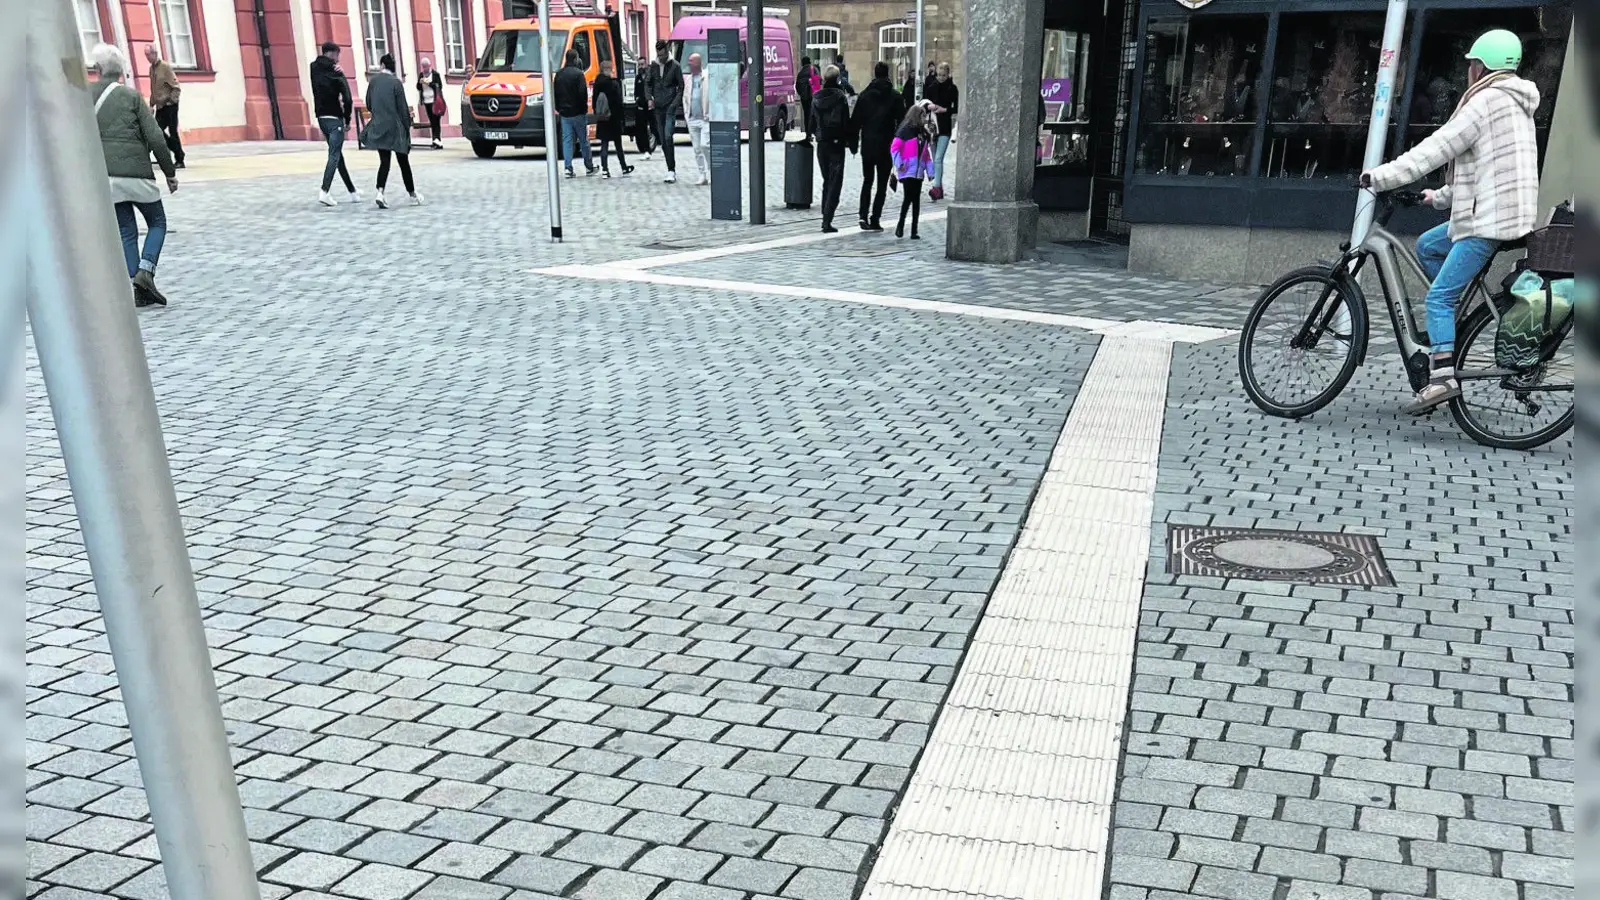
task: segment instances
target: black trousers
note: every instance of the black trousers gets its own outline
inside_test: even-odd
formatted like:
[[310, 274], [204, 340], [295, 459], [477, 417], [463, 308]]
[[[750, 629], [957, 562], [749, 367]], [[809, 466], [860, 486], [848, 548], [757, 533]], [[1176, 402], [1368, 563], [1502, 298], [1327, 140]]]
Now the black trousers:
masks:
[[817, 153], [823, 182], [821, 200], [824, 225], [831, 225], [839, 202], [843, 184], [846, 149], [842, 144], [834, 144], [827, 142], [819, 142]]
[[[876, 147], [871, 153], [863, 151], [861, 155], [863, 182], [860, 195], [859, 218], [863, 221], [872, 224], [879, 223], [886, 200], [888, 185], [892, 169], [892, 159], [889, 151], [886, 147], [879, 151]], [[873, 193], [874, 185], [876, 190], [875, 198]]]
[[381, 191], [385, 188], [390, 169], [391, 155], [397, 159], [404, 187], [408, 194], [415, 193], [415, 188], [408, 153], [398, 153], [392, 154], [390, 150], [378, 150], [380, 164], [377, 175], [376, 188]]
[[903, 196], [897, 233], [903, 232], [908, 210], [911, 214], [911, 234], [915, 236], [918, 232], [918, 221], [920, 214], [920, 203], [923, 183], [923, 179], [917, 178], [908, 178], [900, 180], [901, 190]]
[[623, 145], [623, 137], [620, 123], [616, 131], [612, 132], [597, 131], [600, 145], [600, 163], [603, 170], [609, 172], [609, 150], [613, 145], [622, 170], [626, 170], [628, 166]]
[[428, 118], [430, 127], [432, 140], [438, 142], [441, 138], [441, 121], [442, 117], [431, 105], [426, 108], [426, 114]]
[[167, 145], [172, 154], [176, 165], [183, 166], [185, 157], [179, 134], [179, 123], [178, 104], [174, 103], [155, 110], [155, 119], [163, 134]]
[[648, 154], [652, 152], [653, 147], [661, 143], [659, 136], [657, 123], [653, 112], [646, 107], [640, 107], [636, 109], [635, 126], [633, 136], [635, 141], [637, 152]]

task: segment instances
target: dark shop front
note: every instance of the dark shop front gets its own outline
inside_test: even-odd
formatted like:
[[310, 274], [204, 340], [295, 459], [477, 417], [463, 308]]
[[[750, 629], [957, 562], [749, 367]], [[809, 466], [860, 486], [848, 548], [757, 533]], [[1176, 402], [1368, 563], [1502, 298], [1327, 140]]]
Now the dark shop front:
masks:
[[[1249, 281], [1328, 251], [1351, 226], [1369, 123], [1387, 4], [1378, 0], [1211, 0], [1191, 9], [1194, 0], [1143, 0], [1138, 9], [1124, 152], [1092, 158], [1089, 166], [1121, 164], [1114, 195], [1130, 241], [1130, 269], [1176, 275]], [[1536, 116], [1542, 161], [1550, 130], [1572, 18], [1571, 2], [1416, 0], [1409, 10], [1388, 140], [1388, 158], [1416, 144], [1447, 120], [1465, 87], [1466, 49], [1477, 36], [1492, 28], [1509, 28], [1524, 40], [1522, 76], [1536, 83], [1542, 97]], [[1434, 211], [1413, 211], [1411, 221], [1395, 221], [1401, 230], [1418, 231], [1444, 218]], [[1089, 128], [1091, 149], [1100, 132]]]

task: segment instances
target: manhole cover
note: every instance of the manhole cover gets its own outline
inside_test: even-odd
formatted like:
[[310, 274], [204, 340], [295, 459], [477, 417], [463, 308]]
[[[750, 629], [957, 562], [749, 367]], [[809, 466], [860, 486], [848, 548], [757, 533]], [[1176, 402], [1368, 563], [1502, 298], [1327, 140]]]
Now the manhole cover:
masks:
[[1356, 586], [1385, 586], [1394, 584], [1375, 539], [1369, 536], [1334, 533], [1214, 528], [1181, 525], [1169, 527], [1167, 570], [1171, 574], [1259, 580], [1341, 584]]

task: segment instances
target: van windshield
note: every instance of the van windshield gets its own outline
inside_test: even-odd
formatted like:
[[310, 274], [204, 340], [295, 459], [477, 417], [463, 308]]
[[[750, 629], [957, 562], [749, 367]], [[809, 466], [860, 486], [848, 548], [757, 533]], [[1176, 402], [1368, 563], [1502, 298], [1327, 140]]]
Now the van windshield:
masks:
[[[503, 72], [536, 73], [541, 70], [539, 55], [541, 47], [541, 33], [535, 29], [509, 29], [495, 31], [491, 36], [478, 67], [478, 72]], [[552, 73], [560, 68], [569, 33], [565, 31], [551, 31], [550, 66]]]

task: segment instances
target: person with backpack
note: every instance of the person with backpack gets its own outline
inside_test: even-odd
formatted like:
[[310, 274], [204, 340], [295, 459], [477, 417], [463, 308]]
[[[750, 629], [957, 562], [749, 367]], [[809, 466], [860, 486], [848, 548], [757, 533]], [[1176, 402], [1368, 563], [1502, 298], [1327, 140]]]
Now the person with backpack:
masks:
[[894, 173], [902, 189], [902, 203], [896, 237], [904, 238], [907, 213], [911, 213], [911, 240], [919, 240], [918, 228], [922, 187], [924, 181], [932, 171], [933, 159], [930, 141], [932, 126], [930, 122], [931, 115], [927, 101], [922, 101], [912, 107], [904, 119], [891, 144]]
[[896, 130], [907, 110], [903, 106], [903, 97], [889, 80], [889, 64], [881, 61], [875, 64], [874, 78], [858, 97], [852, 113], [852, 149], [858, 149], [862, 165], [863, 179], [860, 196], [859, 225], [863, 231], [883, 231], [880, 221], [891, 173], [891, 146]]
[[624, 105], [621, 82], [614, 77], [614, 64], [608, 60], [600, 62], [600, 71], [594, 83], [592, 100], [593, 112], [596, 123], [596, 134], [601, 150], [600, 163], [602, 177], [609, 179], [611, 175], [609, 168], [609, 148], [614, 144], [621, 172], [625, 176], [635, 171], [633, 166], [628, 165], [623, 147]]
[[818, 142], [817, 154], [823, 182], [822, 193], [823, 233], [835, 233], [839, 230], [833, 226], [833, 218], [839, 202], [844, 174], [845, 156], [853, 143], [849, 97], [840, 85], [840, 73], [836, 67], [828, 66], [823, 75], [823, 88], [814, 97], [812, 130]]
[[810, 57], [802, 57], [800, 69], [796, 76], [794, 87], [801, 106], [801, 123], [809, 141], [810, 135], [810, 126], [813, 101], [816, 88], [813, 84], [813, 78], [815, 73]]

